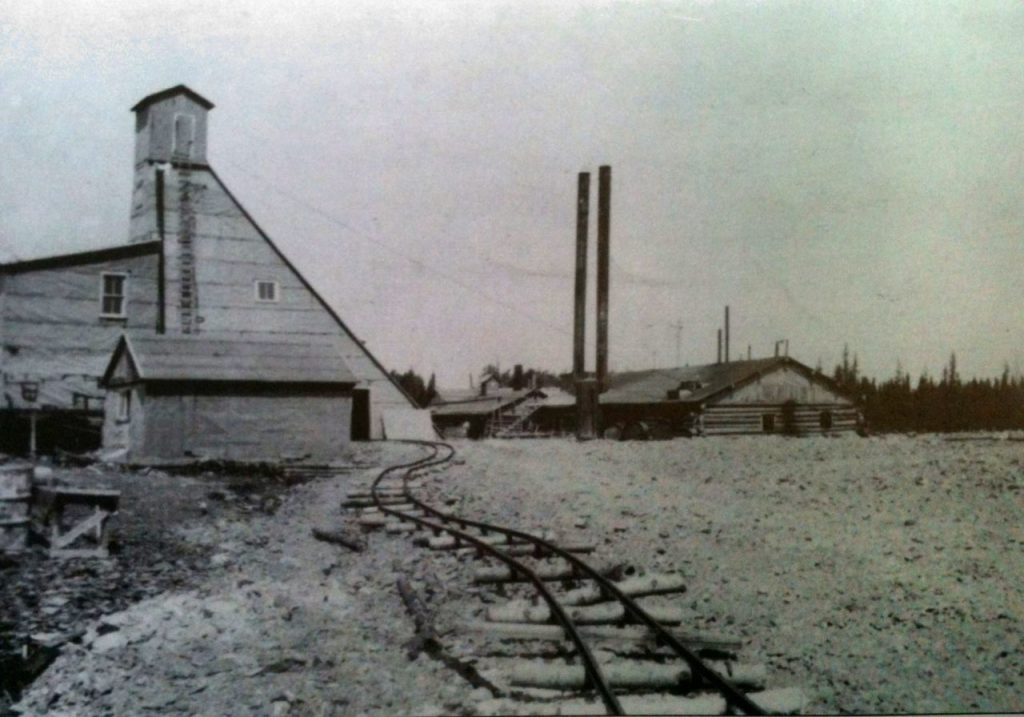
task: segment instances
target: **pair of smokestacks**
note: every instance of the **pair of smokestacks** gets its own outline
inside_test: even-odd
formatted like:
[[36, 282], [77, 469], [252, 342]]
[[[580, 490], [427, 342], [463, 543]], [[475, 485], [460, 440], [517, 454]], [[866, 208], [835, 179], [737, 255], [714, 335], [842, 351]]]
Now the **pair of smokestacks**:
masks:
[[[611, 167], [606, 165], [599, 167], [597, 246], [597, 301], [596, 378], [599, 392], [607, 388], [608, 356], [609, 285]], [[587, 248], [590, 176], [589, 172], [580, 172], [578, 177], [575, 296], [573, 374], [577, 381], [585, 378], [585, 314], [587, 271]]]
[[729, 306], [725, 306], [724, 325], [724, 337], [723, 334], [723, 329], [718, 329], [718, 342], [717, 363], [723, 363], [723, 336], [724, 338], [724, 362], [727, 363], [730, 361], [730, 351], [729, 347], [730, 337], [730, 313]]

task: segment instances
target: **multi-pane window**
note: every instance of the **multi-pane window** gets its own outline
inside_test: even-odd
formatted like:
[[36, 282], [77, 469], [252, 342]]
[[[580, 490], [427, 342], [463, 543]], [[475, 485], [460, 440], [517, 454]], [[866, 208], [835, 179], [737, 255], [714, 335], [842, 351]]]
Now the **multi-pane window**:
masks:
[[277, 282], [271, 281], [257, 280], [255, 286], [255, 292], [256, 300], [260, 302], [277, 302], [279, 299], [279, 287]]
[[126, 274], [104, 273], [101, 279], [101, 316], [107, 317], [122, 318], [126, 316], [126, 288], [127, 278]]

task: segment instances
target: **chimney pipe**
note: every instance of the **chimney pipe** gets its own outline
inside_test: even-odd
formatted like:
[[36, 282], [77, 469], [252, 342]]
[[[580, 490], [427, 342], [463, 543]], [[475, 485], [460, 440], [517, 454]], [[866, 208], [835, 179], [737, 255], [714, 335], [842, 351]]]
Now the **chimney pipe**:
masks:
[[750, 344], [748, 344], [747, 357], [747, 359], [749, 362], [752, 358], [752, 348]]
[[722, 329], [717, 329], [717, 356], [716, 363], [721, 365], [722, 361]]
[[597, 251], [597, 373], [598, 391], [603, 392], [607, 387], [608, 357], [609, 284], [611, 167], [603, 164], [599, 169], [598, 212]]
[[587, 256], [587, 237], [589, 206], [589, 173], [581, 172], [578, 176], [576, 254], [573, 373], [576, 396], [576, 435], [578, 440], [587, 440], [596, 437], [598, 404], [597, 397], [597, 381], [586, 378], [585, 367], [585, 323]]
[[730, 359], [730, 327], [729, 306], [726, 304], [725, 309], [724, 336], [724, 359], [725, 363], [729, 363]]
[[578, 186], [576, 231], [576, 264], [574, 318], [573, 375], [577, 381], [585, 376], [585, 325], [588, 221], [589, 207], [589, 173], [581, 172], [578, 176]]

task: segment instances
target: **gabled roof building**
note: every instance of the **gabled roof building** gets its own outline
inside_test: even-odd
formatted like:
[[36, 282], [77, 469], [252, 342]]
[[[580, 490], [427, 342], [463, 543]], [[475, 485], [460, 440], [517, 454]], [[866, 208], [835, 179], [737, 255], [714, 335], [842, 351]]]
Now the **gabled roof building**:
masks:
[[859, 428], [860, 418], [855, 401], [844, 394], [832, 380], [790, 357], [778, 357], [677, 368], [646, 370], [613, 374], [607, 391], [599, 397], [604, 427], [614, 426], [627, 435], [655, 430], [677, 434], [807, 434], [851, 431]]
[[48, 411], [85, 411], [97, 415], [104, 393], [98, 382], [122, 334], [132, 337], [179, 336], [288, 344], [296, 351], [311, 343], [332, 345], [334, 359], [353, 379], [348, 439], [382, 438], [384, 413], [412, 410], [415, 404], [235, 198], [208, 162], [207, 118], [213, 104], [189, 88], [181, 85], [147, 96], [132, 108], [135, 115], [134, 181], [127, 243], [101, 250], [0, 265], [0, 411], [16, 412], [26, 408], [19, 385], [28, 381], [38, 383], [40, 400], [33, 405]]
[[173, 462], [185, 458], [253, 460], [328, 458], [336, 454], [350, 431], [353, 389], [357, 381], [330, 343], [312, 343], [299, 346], [278, 341], [175, 336], [121, 337], [100, 383], [108, 389], [103, 431], [104, 450], [135, 463]]

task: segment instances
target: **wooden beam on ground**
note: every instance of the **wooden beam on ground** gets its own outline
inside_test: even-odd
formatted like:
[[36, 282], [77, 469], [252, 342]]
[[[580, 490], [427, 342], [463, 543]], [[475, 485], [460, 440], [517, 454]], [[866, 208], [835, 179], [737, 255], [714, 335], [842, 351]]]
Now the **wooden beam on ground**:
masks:
[[[487, 612], [488, 619], [495, 622], [532, 623], [549, 623], [552, 618], [550, 610], [546, 602], [535, 605], [524, 605], [522, 601], [516, 601], [510, 604], [491, 606]], [[579, 624], [612, 624], [622, 622], [625, 617], [625, 609], [620, 603], [603, 603], [589, 606], [567, 607], [566, 612], [570, 619]], [[678, 625], [686, 619], [684, 612], [677, 608], [670, 607], [641, 605], [642, 609], [658, 622], [668, 625]]]
[[[506, 554], [519, 557], [532, 555], [534, 552], [534, 546], [529, 544], [520, 544], [511, 546], [503, 550]], [[591, 553], [595, 550], [595, 546], [591, 544], [572, 544], [568, 545], [562, 545], [558, 547], [565, 552], [584, 554]]]
[[[475, 715], [487, 716], [518, 715], [524, 717], [548, 715], [598, 715], [607, 713], [603, 704], [599, 699], [585, 699], [581, 698], [540, 702], [525, 702], [507, 698], [482, 700], [473, 706]], [[625, 695], [618, 698], [625, 713], [631, 715], [670, 715], [679, 716], [702, 715], [722, 715], [726, 713], [726, 701], [717, 695], [699, 695], [692, 697], [658, 696], [633, 696]]]
[[[692, 671], [686, 663], [666, 664], [626, 660], [602, 664], [601, 669], [610, 686], [622, 689], [653, 689], [666, 690], [693, 683]], [[567, 690], [579, 690], [586, 686], [587, 676], [583, 665], [569, 665], [547, 662], [530, 661], [514, 663], [501, 669], [504, 674], [508, 674], [512, 686]], [[737, 686], [758, 689], [763, 687], [767, 677], [767, 667], [762, 664], [753, 664], [710, 662], [709, 666]]]
[[[559, 641], [568, 640], [562, 627], [557, 625], [479, 621], [468, 621], [459, 625], [460, 629], [470, 632], [485, 634], [501, 639]], [[611, 640], [619, 642], [639, 644], [653, 643], [655, 638], [654, 633], [645, 627], [635, 626], [618, 627], [599, 625], [579, 626], [579, 631], [584, 638], [595, 640]], [[691, 633], [678, 630], [671, 630], [672, 635], [689, 648], [696, 650], [714, 650], [725, 653], [736, 653], [742, 646], [743, 642], [737, 639], [703, 633]]]
[[[518, 573], [514, 574], [510, 567], [502, 565], [497, 567], [479, 568], [474, 572], [474, 582], [481, 583], [494, 583], [527, 582], [527, 578]], [[583, 575], [576, 573], [571, 566], [555, 564], [544, 564], [533, 570], [543, 581], [552, 581], [574, 579], [587, 579]], [[597, 571], [602, 575], [607, 575], [614, 572], [614, 568], [605, 567]]]
[[415, 628], [415, 636], [408, 646], [409, 659], [414, 659], [423, 649], [436, 650], [440, 644], [433, 626], [432, 616], [428, 613], [422, 601], [406, 578], [400, 576], [396, 582], [397, 588], [401, 598], [408, 612], [413, 617]]
[[339, 529], [332, 530], [328, 529], [313, 528], [312, 533], [313, 537], [321, 541], [343, 546], [359, 553], [366, 548], [366, 539], [360, 534]]
[[[628, 596], [644, 596], [686, 592], [686, 586], [684, 577], [676, 572], [666, 574], [653, 574], [634, 577], [615, 583], [615, 587], [624, 594]], [[590, 584], [568, 592], [560, 601], [564, 605], [583, 605], [597, 603], [606, 599], [598, 585]]]

